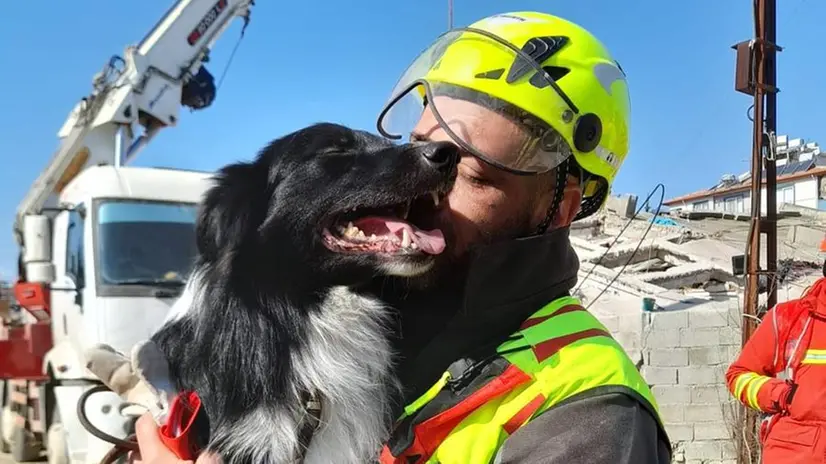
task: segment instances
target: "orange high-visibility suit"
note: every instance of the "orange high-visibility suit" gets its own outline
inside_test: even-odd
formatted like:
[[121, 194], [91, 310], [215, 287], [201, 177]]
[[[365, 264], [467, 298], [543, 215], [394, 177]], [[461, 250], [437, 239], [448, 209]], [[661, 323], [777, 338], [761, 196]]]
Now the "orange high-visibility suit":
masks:
[[[799, 464], [826, 462], [826, 277], [820, 279], [799, 299], [778, 304], [767, 312], [758, 328], [726, 373], [727, 386], [734, 396], [745, 405], [770, 415], [761, 425], [760, 433], [763, 450], [763, 462], [774, 464], [794, 463]], [[785, 380], [776, 377], [785, 372]]]

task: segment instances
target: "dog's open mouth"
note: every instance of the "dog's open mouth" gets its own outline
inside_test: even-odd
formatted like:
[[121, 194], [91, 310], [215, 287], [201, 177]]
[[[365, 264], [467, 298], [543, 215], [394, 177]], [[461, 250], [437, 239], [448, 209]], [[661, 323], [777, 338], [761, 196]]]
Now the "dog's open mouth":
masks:
[[419, 228], [407, 220], [412, 206], [415, 202], [426, 201], [438, 206], [444, 195], [436, 192], [430, 192], [424, 196], [394, 205], [383, 207], [358, 207], [336, 216], [330, 227], [324, 229], [322, 233], [323, 240], [328, 249], [336, 252], [355, 253], [412, 254], [425, 254], [434, 255], [442, 253], [445, 248], [445, 238], [439, 229], [426, 231]]

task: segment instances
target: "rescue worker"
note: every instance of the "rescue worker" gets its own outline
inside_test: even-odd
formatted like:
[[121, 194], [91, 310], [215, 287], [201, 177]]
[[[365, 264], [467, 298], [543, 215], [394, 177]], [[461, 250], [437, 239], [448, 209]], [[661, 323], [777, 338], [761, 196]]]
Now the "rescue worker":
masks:
[[[442, 204], [415, 206], [408, 219], [424, 229], [441, 228], [450, 247], [435, 267], [422, 279], [386, 279], [375, 283], [376, 294], [399, 311], [398, 374], [406, 390], [394, 433], [381, 452], [380, 463], [535, 463], [654, 464], [671, 462], [671, 448], [659, 418], [655, 399], [632, 361], [604, 327], [569, 294], [576, 281], [579, 261], [568, 239], [571, 221], [594, 214], [603, 204], [629, 148], [629, 97], [624, 71], [592, 33], [564, 19], [533, 11], [492, 16], [442, 35], [412, 63], [400, 79], [378, 121], [379, 132], [390, 138], [453, 141], [463, 150], [454, 187]], [[138, 437], [145, 462], [175, 462], [160, 445], [152, 419], [144, 416], [138, 423]]]
[[826, 427], [826, 377], [823, 372], [826, 367], [826, 263], [824, 263], [823, 275], [798, 299], [780, 303], [766, 313], [756, 330], [746, 343], [737, 359], [730, 365], [726, 373], [726, 381], [729, 390], [742, 404], [767, 415], [760, 425], [759, 437], [762, 447], [762, 462], [776, 464], [793, 463], [798, 464], [823, 463], [826, 452]]

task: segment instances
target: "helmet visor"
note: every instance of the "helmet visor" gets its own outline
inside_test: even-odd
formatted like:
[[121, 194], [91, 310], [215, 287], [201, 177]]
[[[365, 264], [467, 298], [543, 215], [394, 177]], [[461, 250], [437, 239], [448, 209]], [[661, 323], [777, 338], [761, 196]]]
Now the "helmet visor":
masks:
[[[489, 32], [461, 27], [443, 34], [408, 67], [395, 87], [378, 120], [378, 131], [384, 136], [398, 141], [414, 133], [428, 137], [437, 130], [443, 131], [465, 151], [499, 168], [519, 174], [535, 174], [549, 171], [560, 165], [571, 153], [565, 138], [545, 121], [512, 103], [496, 96], [504, 86], [513, 86], [513, 92], [520, 92], [520, 86], [530, 86], [532, 104], [558, 115], [563, 130], [572, 131], [570, 123], [578, 111], [545, 70], [527, 53]], [[506, 68], [491, 69], [492, 64], [508, 63]]]

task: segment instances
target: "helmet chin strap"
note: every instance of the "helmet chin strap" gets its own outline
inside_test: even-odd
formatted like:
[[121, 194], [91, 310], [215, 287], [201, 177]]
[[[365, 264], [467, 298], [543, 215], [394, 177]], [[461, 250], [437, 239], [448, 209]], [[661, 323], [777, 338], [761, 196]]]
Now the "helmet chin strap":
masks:
[[551, 224], [558, 211], [564, 196], [565, 186], [566, 188], [568, 174], [570, 173], [575, 162], [572, 161], [573, 157], [569, 156], [565, 161], [556, 168], [556, 179], [553, 199], [548, 209], [545, 217], [537, 228], [536, 235], [541, 235], [545, 233]]

